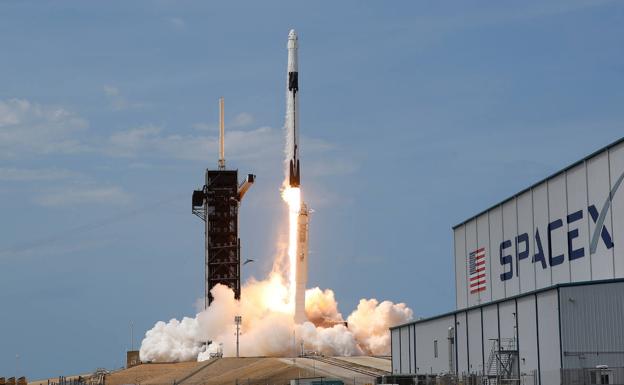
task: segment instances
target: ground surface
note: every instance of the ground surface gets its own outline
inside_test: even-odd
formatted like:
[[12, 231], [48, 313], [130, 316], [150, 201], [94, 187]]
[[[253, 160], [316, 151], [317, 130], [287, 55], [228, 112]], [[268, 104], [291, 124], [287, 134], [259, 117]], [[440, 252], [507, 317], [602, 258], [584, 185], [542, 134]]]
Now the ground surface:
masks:
[[374, 357], [366, 356], [357, 356], [353, 357], [339, 357], [339, 359], [349, 362], [370, 367], [374, 368], [388, 372], [391, 372], [391, 359], [387, 358]]
[[131, 368], [114, 372], [106, 377], [106, 385], [137, 384], [171, 384], [176, 380], [181, 378], [201, 365], [201, 363], [195, 362], [183, 362], [179, 363], [159, 363], [139, 365]]
[[[357, 385], [374, 384], [374, 378], [379, 375], [387, 374], [390, 370], [390, 362], [387, 358], [369, 357], [329, 357], [281, 358], [250, 357], [246, 358], [220, 358], [203, 362], [157, 363], [143, 364], [127, 369], [116, 371], [106, 376], [106, 385], [124, 385], [128, 384], [147, 385], [222, 385], [229, 384], [254, 385], [289, 385], [291, 379], [311, 377], [335, 378], [343, 380], [346, 385]], [[47, 380], [29, 383], [29, 385], [40, 385], [47, 384]]]

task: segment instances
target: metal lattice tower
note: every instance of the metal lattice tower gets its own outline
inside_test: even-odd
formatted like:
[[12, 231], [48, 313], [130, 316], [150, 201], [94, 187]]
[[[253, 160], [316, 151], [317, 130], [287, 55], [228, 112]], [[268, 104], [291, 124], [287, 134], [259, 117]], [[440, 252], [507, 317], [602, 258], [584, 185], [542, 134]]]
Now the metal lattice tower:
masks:
[[205, 222], [205, 291], [204, 296], [206, 309], [213, 300], [210, 290], [217, 284], [222, 284], [231, 288], [234, 292], [236, 299], [240, 299], [240, 240], [238, 234], [238, 211], [241, 200], [256, 178], [253, 174], [248, 174], [246, 179], [239, 187], [238, 180], [238, 170], [225, 170], [224, 148], [223, 99], [219, 100], [220, 115], [220, 136], [218, 170], [207, 169], [205, 175], [205, 183], [202, 190], [194, 190], [192, 198], [192, 212]]

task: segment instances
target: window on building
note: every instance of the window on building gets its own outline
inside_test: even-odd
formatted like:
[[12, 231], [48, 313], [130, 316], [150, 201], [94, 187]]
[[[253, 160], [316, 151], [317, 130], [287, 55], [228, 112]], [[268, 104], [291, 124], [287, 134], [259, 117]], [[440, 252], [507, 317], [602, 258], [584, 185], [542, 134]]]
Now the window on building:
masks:
[[434, 358], [437, 358], [438, 356], [438, 341], [436, 340], [434, 340]]

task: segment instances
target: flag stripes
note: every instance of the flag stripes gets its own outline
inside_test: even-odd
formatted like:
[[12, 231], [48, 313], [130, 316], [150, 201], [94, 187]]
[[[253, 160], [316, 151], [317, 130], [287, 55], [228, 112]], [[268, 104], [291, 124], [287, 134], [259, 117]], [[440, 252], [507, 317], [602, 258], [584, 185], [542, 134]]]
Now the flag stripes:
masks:
[[486, 268], [486, 261], [485, 248], [480, 248], [469, 253], [469, 288], [471, 294], [475, 294], [486, 290], [486, 276], [485, 272]]

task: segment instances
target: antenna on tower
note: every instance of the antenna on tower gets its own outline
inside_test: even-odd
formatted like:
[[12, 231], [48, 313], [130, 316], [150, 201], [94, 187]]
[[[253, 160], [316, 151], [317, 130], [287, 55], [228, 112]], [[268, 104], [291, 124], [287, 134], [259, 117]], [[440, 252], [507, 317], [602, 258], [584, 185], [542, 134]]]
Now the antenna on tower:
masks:
[[225, 170], [224, 144], [224, 99], [222, 96], [219, 100], [219, 125], [220, 129], [219, 144], [219, 157], [218, 166], [219, 170]]

